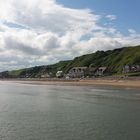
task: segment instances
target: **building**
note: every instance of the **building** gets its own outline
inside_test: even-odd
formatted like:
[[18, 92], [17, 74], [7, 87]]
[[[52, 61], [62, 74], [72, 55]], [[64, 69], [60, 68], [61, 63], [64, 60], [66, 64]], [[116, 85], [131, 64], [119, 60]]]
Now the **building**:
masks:
[[68, 76], [71, 78], [79, 78], [86, 77], [87, 76], [89, 71], [88, 72], [88, 67], [75, 67], [71, 69], [70, 69], [68, 73]]
[[140, 72], [140, 65], [125, 65], [123, 68], [123, 73], [127, 74], [126, 73]]
[[3, 71], [5, 72], [0, 72], [0, 78], [8, 78], [9, 76], [8, 71]]
[[140, 65], [132, 65], [131, 68], [131, 72], [140, 72]]
[[97, 69], [98, 68], [93, 67], [89, 67], [88, 70], [88, 76], [90, 77], [95, 76]]
[[123, 73], [129, 73], [130, 71], [130, 66], [129, 65], [125, 65], [123, 68]]
[[95, 73], [96, 76], [104, 76], [107, 72], [107, 67], [101, 67], [97, 68], [97, 69]]
[[56, 76], [58, 78], [62, 78], [63, 76], [63, 71], [57, 71]]
[[46, 74], [42, 74], [41, 77], [42, 78], [51, 78], [51, 74], [47, 73]]

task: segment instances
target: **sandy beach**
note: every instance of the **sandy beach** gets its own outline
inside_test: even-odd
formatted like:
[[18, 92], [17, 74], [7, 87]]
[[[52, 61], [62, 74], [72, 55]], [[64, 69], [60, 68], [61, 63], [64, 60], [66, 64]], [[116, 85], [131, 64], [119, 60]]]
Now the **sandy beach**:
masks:
[[139, 88], [140, 90], [140, 80], [122, 79], [117, 80], [119, 79], [83, 79], [81, 80], [9, 80], [7, 81], [14, 82], [24, 84], [28, 84], [45, 85], [53, 85], [70, 86], [94, 86], [107, 87], [105, 86], [111, 87], [115, 87], [132, 88]]

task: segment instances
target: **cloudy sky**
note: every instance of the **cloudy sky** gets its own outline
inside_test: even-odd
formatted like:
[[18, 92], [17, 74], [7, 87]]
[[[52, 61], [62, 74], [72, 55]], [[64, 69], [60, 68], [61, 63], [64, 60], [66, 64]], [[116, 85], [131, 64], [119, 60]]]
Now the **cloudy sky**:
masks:
[[54, 63], [60, 60], [67, 60], [83, 54], [90, 53], [94, 52], [98, 50], [106, 50], [111, 49], [118, 48], [123, 46], [136, 45], [140, 44], [140, 20], [139, 16], [140, 10], [139, 8], [140, 2], [139, 0], [0, 0], [0, 71], [15, 69], [34, 66], [39, 65], [44, 65]]

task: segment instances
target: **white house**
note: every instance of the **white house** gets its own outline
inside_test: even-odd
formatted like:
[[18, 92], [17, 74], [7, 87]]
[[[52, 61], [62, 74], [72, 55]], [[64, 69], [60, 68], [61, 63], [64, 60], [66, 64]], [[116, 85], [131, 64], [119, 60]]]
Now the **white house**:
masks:
[[64, 77], [63, 76], [63, 71], [57, 71], [56, 76], [58, 78]]

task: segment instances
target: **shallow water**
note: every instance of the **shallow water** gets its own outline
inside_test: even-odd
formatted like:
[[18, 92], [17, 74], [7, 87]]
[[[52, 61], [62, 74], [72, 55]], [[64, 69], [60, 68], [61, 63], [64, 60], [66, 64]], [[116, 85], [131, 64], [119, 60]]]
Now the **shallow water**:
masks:
[[140, 90], [128, 89], [118, 89], [89, 87], [67, 86], [45, 85], [31, 85], [14, 83], [6, 82], [0, 82], [0, 140], [140, 140]]

